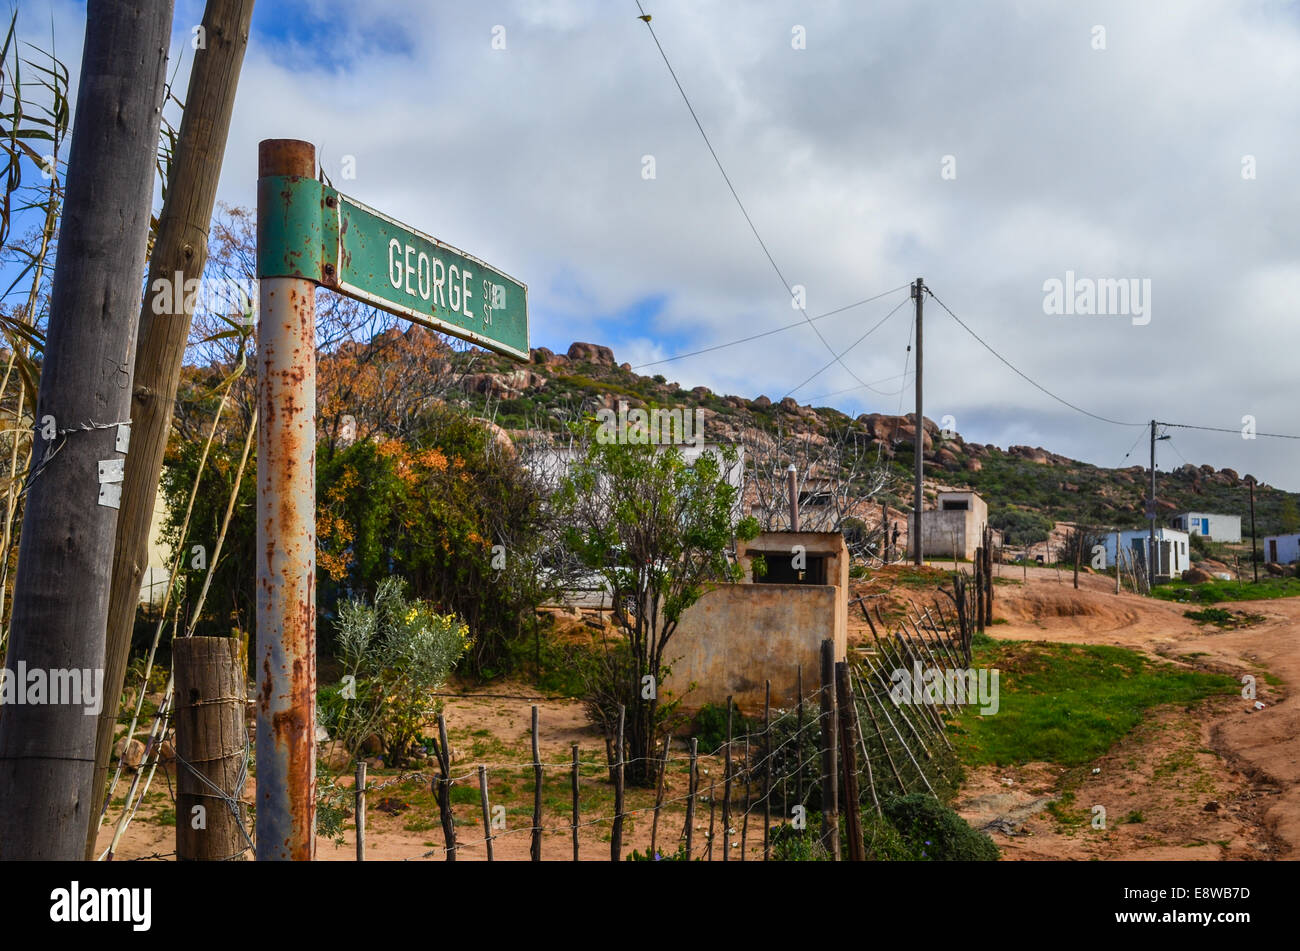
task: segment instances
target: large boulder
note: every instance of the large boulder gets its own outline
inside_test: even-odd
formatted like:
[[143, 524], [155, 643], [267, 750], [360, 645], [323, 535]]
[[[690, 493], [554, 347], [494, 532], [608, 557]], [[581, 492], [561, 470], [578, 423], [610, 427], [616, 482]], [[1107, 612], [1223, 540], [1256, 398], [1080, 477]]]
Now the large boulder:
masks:
[[1214, 577], [1208, 572], [1199, 567], [1195, 566], [1184, 571], [1181, 576], [1183, 581], [1192, 584], [1199, 584], [1212, 581]]
[[129, 769], [137, 769], [143, 760], [145, 751], [145, 745], [142, 741], [135, 739], [128, 739], [124, 736], [117, 744], [115, 748], [115, 754], [122, 759], [124, 766]]
[[581, 363], [590, 363], [613, 367], [617, 365], [611, 348], [594, 344], [582, 342], [574, 342], [567, 351], [567, 356], [570, 361]]

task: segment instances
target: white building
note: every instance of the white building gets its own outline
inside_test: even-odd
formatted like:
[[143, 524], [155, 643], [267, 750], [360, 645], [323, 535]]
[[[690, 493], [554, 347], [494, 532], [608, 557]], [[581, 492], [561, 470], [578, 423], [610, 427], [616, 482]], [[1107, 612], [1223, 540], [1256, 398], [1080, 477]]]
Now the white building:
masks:
[[1300, 533], [1266, 536], [1263, 540], [1263, 555], [1266, 562], [1280, 564], [1287, 564], [1300, 559]]
[[1171, 518], [1171, 527], [1196, 535], [1200, 535], [1218, 542], [1229, 542], [1236, 543], [1242, 541], [1241, 516], [1196, 512], [1185, 512]]
[[[1189, 547], [1189, 536], [1186, 532], [1160, 527], [1155, 530], [1157, 555], [1156, 578], [1180, 578], [1182, 572], [1191, 567]], [[1106, 533], [1103, 544], [1105, 549], [1105, 567], [1110, 569], [1116, 562], [1116, 541], [1118, 533], [1120, 548], [1125, 552], [1125, 566], [1135, 566], [1142, 572], [1146, 571], [1150, 532], [1147, 528]]]

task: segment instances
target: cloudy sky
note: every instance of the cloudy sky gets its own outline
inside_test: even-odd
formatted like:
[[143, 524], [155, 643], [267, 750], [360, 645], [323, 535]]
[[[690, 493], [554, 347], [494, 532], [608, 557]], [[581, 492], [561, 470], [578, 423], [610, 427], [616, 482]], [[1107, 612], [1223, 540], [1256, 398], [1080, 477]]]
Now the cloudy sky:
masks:
[[[642, 0], [655, 33], [772, 261], [744, 218], [633, 1], [259, 0], [220, 188], [222, 201], [254, 205], [257, 140], [274, 137], [310, 139], [339, 189], [483, 259], [528, 283], [533, 345], [563, 351], [575, 339], [603, 343], [636, 366], [795, 323], [800, 325], [748, 343], [642, 369], [728, 394], [794, 398], [856, 414], [913, 408], [907, 350], [912, 318], [906, 289], [815, 322], [823, 341], [794, 306], [786, 284], [803, 288], [809, 318], [902, 286], [918, 278], [996, 352], [1046, 389], [1087, 412], [1126, 423], [1157, 419], [1233, 430], [1230, 434], [1177, 430], [1161, 447], [1160, 468], [1208, 462], [1300, 491], [1300, 441], [1239, 436], [1247, 415], [1262, 433], [1300, 433], [1297, 311], [1300, 298], [1300, 10], [1294, 2], [1169, 2], [835, 2]], [[950, 417], [968, 441], [1035, 445], [1105, 466], [1146, 462], [1145, 431], [1100, 421], [1060, 404], [1015, 374], [927, 297], [924, 326], [927, 417]], [[1047, 314], [1045, 283], [1078, 279], [1138, 281], [1144, 313]], [[26, 38], [47, 47], [51, 18], [60, 52], [76, 74], [85, 7], [65, 0], [22, 0], [19, 22]], [[201, 2], [178, 0], [172, 55], [182, 91]], [[900, 302], [894, 316], [853, 346]]]

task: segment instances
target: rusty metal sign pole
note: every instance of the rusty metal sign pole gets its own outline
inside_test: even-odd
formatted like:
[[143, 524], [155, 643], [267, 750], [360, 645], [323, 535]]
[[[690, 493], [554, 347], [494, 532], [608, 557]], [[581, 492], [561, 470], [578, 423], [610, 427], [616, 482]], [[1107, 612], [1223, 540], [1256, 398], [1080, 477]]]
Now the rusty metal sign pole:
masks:
[[[293, 192], [274, 188], [286, 178], [316, 179], [315, 146], [295, 140], [264, 140], [259, 145], [258, 237], [259, 255], [257, 538], [257, 620], [256, 859], [261, 860], [313, 860], [315, 853], [315, 619], [315, 444], [316, 440], [315, 283], [284, 264], [285, 253], [275, 267], [265, 260], [262, 248], [270, 233], [296, 232], [297, 221], [321, 218], [321, 208], [297, 208]], [[307, 258], [320, 239], [308, 229], [299, 247]], [[310, 261], [299, 272], [313, 273]]]

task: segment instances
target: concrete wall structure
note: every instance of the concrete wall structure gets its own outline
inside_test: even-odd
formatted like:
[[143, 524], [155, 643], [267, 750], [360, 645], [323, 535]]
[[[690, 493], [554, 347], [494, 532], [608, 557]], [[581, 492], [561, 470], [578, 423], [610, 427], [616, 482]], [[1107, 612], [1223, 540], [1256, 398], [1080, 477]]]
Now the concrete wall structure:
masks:
[[[793, 705], [796, 701], [797, 665], [802, 664], [804, 692], [809, 694], [819, 683], [821, 642], [830, 634], [828, 623], [844, 600], [837, 586], [786, 584], [735, 584], [710, 590], [685, 613], [665, 652], [672, 668], [664, 689], [683, 699], [683, 706], [694, 711], [708, 703], [724, 705], [729, 694], [746, 715], [762, 714], [765, 680], [771, 681], [773, 707]], [[847, 647], [845, 630], [834, 631], [836, 660], [845, 659]]]
[[[737, 559], [745, 572], [744, 583], [721, 586], [710, 591], [685, 612], [665, 652], [672, 669], [664, 687], [692, 711], [706, 704], [724, 705], [729, 694], [748, 716], [762, 711], [765, 681], [770, 680], [774, 707], [796, 703], [797, 666], [802, 665], [805, 695], [819, 684], [821, 643], [829, 637], [834, 643], [836, 660], [846, 659], [849, 574], [849, 554], [841, 532], [769, 532], [737, 545]], [[754, 558], [762, 555], [767, 573], [755, 579]]]
[[[921, 521], [922, 552], [926, 558], [955, 557], [971, 560], [980, 544], [980, 532], [988, 520], [987, 504], [975, 492], [961, 492], [939, 492], [936, 501], [937, 508], [923, 511]], [[911, 539], [915, 538], [915, 513], [909, 516], [909, 552], [914, 551]]]

